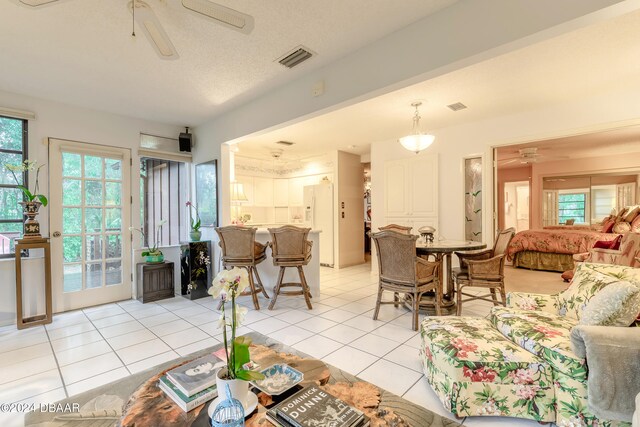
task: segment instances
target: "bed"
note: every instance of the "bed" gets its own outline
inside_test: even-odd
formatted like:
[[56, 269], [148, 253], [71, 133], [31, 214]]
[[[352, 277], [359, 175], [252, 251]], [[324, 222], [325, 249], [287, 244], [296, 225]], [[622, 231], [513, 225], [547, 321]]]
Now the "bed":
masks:
[[507, 251], [507, 260], [513, 262], [514, 267], [520, 267], [538, 270], [545, 270], [562, 272], [573, 269], [573, 254], [588, 252], [592, 248], [596, 241], [610, 241], [615, 239], [620, 235], [615, 233], [604, 233], [585, 229], [549, 228], [521, 231], [514, 236]]

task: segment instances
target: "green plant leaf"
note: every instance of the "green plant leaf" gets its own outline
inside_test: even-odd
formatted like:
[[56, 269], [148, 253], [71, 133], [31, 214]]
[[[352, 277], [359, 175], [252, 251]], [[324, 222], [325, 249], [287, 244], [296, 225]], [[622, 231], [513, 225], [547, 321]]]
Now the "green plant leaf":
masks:
[[236, 372], [236, 378], [241, 379], [247, 381], [255, 381], [264, 379], [266, 377], [261, 373], [256, 371], [252, 371], [241, 369]]
[[41, 205], [47, 207], [48, 202], [47, 198], [43, 195], [36, 195], [35, 197], [39, 199], [39, 201], [43, 204]]
[[141, 253], [141, 256], [145, 257], [150, 255], [151, 254], [147, 251], [145, 251]]
[[242, 366], [250, 361], [249, 347], [252, 341], [248, 338], [243, 336], [241, 337], [236, 337], [236, 338], [233, 344], [234, 348], [234, 364], [237, 375], [240, 370], [242, 370]]

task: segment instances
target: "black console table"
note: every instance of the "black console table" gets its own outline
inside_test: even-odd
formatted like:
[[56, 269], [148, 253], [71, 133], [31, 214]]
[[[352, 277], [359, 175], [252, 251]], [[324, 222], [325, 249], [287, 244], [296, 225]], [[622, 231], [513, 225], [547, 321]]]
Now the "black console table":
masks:
[[161, 263], [137, 263], [137, 299], [143, 303], [145, 303], [174, 297], [174, 262], [163, 262]]

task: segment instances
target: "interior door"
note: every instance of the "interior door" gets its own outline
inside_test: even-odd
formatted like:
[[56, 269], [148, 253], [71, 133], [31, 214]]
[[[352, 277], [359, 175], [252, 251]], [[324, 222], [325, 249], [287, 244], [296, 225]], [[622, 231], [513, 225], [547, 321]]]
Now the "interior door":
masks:
[[53, 303], [54, 313], [131, 298], [131, 232], [129, 228], [131, 215], [130, 196], [130, 150], [49, 138], [50, 176], [50, 226], [51, 230]]

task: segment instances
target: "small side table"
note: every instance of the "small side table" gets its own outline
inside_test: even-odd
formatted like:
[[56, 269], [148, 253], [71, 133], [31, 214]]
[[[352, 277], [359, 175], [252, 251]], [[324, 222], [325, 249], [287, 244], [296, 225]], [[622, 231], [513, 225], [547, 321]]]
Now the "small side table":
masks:
[[[16, 287], [16, 297], [17, 329], [23, 329], [33, 326], [48, 324], [52, 322], [52, 300], [51, 277], [50, 245], [48, 237], [32, 238], [18, 239], [15, 249]], [[36, 315], [27, 318], [23, 318], [23, 303], [22, 280], [22, 250], [27, 250], [30, 249], [44, 249], [45, 297], [45, 314]]]
[[174, 262], [163, 262], [161, 263], [137, 263], [137, 298], [140, 302], [145, 303], [174, 297]]

